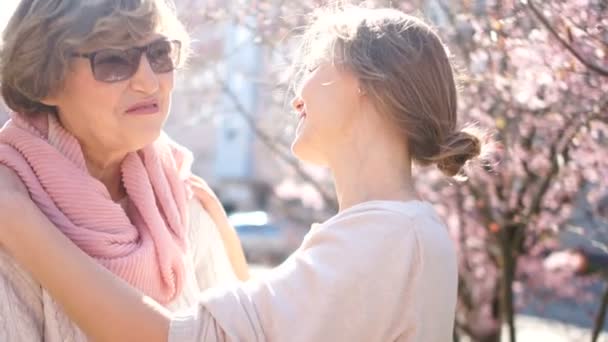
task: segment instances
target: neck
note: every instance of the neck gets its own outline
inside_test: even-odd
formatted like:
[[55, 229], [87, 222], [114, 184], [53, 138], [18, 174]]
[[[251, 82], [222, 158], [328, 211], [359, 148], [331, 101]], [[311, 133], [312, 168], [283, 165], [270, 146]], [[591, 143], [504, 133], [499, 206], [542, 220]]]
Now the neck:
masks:
[[113, 201], [118, 201], [126, 196], [126, 191], [123, 186], [121, 172], [121, 164], [127, 153], [105, 150], [99, 147], [104, 145], [102, 141], [87, 141], [78, 135], [73, 133], [79, 131], [69, 124], [69, 121], [63, 120], [64, 116], [59, 111], [58, 118], [64, 128], [74, 136], [78, 141], [82, 151], [89, 174], [104, 184], [108, 191], [110, 196]]
[[372, 141], [361, 143], [341, 151], [350, 151], [346, 153], [339, 153], [329, 165], [333, 175], [340, 211], [366, 201], [381, 200], [406, 201], [416, 199], [411, 177], [411, 162], [404, 146], [392, 144], [387, 140], [377, 137]]
[[126, 154], [108, 153], [100, 153], [100, 151], [94, 151], [83, 146], [83, 152], [87, 167], [91, 176], [97, 179], [105, 185], [113, 201], [117, 201], [121, 199], [127, 194], [122, 184], [121, 175], [121, 164]]

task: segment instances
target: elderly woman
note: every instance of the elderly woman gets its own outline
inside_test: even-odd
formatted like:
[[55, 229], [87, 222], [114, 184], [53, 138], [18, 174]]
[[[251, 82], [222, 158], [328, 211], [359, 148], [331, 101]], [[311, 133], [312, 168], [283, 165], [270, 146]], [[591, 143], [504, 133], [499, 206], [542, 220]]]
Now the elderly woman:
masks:
[[[192, 193], [190, 171], [191, 157], [189, 152], [172, 141], [161, 131], [169, 111], [175, 68], [183, 62], [188, 50], [188, 37], [167, 0], [22, 0], [5, 30], [0, 55], [0, 74], [3, 99], [13, 112], [10, 119], [0, 131], [0, 180], [29, 193], [31, 199], [54, 224], [81, 249], [115, 274], [172, 310], [193, 306], [201, 290], [247, 277], [244, 259], [233, 230], [216, 226]], [[81, 341], [87, 339], [48, 294], [6, 254], [0, 251], [0, 341]]]

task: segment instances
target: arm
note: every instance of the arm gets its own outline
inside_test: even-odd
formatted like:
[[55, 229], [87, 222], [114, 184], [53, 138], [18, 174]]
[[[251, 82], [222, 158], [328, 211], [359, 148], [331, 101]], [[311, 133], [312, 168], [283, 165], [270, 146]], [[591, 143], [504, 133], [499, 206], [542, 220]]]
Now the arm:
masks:
[[249, 272], [247, 262], [239, 239], [234, 228], [229, 223], [225, 212], [219, 200], [204, 180], [196, 176], [191, 176], [190, 183], [195, 195], [207, 211], [217, 227], [220, 235], [224, 243], [230, 261], [237, 277], [242, 281], [249, 279]]
[[[403, 332], [407, 319], [415, 314], [403, 314], [403, 308], [409, 308], [407, 296], [411, 291], [403, 288], [411, 274], [408, 260], [413, 262], [416, 251], [416, 238], [405, 229], [386, 229], [386, 227], [403, 226], [405, 219], [400, 215], [387, 215], [385, 211], [344, 217], [311, 232], [297, 251], [278, 267], [260, 277], [256, 277], [237, 286], [218, 288], [203, 292], [196, 313], [174, 316], [170, 328], [170, 341], [190, 342], [217, 341], [287, 341], [296, 342], [319, 341], [395, 341], [397, 336]], [[393, 267], [387, 266], [382, 260], [397, 260]]]
[[[0, 242], [15, 259], [28, 270], [63, 308], [69, 317], [93, 340], [102, 342], [131, 341], [168, 342], [172, 316], [168, 311], [108, 271], [82, 251], [58, 230], [27, 197], [3, 191], [0, 195], [0, 216], [7, 218], [0, 234]], [[260, 282], [237, 288], [236, 292], [222, 289], [206, 293], [219, 293], [211, 301], [211, 308], [207, 310], [207, 303], [202, 299], [195, 316], [186, 316], [172, 333], [173, 341], [199, 341], [216, 342], [230, 340], [248, 341], [253, 340], [266, 341], [265, 336], [277, 336], [273, 330], [267, 335], [262, 326], [273, 325], [273, 319], [280, 318], [279, 328], [284, 332], [299, 318], [298, 312], [320, 312], [323, 306], [310, 299], [309, 295], [322, 298], [316, 291], [325, 291], [327, 283], [314, 282], [317, 286], [313, 289], [302, 288], [302, 276], [306, 277], [307, 271], [297, 273], [295, 268], [287, 272], [277, 272], [277, 279], [268, 284]], [[259, 316], [254, 300], [264, 303], [264, 319]], [[277, 297], [273, 295], [273, 287], [279, 287]], [[300, 330], [308, 330], [305, 323]], [[302, 291], [306, 291], [307, 296], [301, 296]], [[318, 319], [328, 316], [319, 314]], [[75, 281], [66, 282], [67, 278]]]
[[[168, 311], [130, 286], [97, 263], [75, 245], [55, 227], [27, 196], [15, 191], [4, 191], [0, 196], [0, 214], [5, 218], [0, 237], [0, 242], [12, 256], [34, 276], [63, 307], [68, 315], [95, 341], [167, 341], [170, 316]], [[72, 278], [76, 281], [64, 281]]]
[[[40, 286], [7, 254], [0, 243], [0, 341], [43, 341], [44, 317]], [[18, 193], [22, 196], [28, 196], [27, 189], [18, 176], [11, 170], [0, 164], [0, 189]], [[4, 223], [0, 223], [0, 230], [4, 228]], [[5, 222], [4, 218], [0, 216], [0, 222]]]
[[[367, 341], [394, 340], [385, 336], [386, 323], [369, 324], [369, 322], [391, 322], [395, 320], [397, 309], [407, 302], [401, 295], [408, 292], [401, 288], [408, 277], [409, 267], [378, 267], [378, 260], [386, 260], [387, 254], [393, 260], [411, 260], [416, 251], [414, 234], [407, 234], [404, 242], [402, 230], [393, 229], [392, 235], [374, 233], [383, 227], [404, 224], [403, 220], [386, 222], [386, 213], [370, 216], [364, 220], [361, 216], [341, 222], [309, 236], [302, 247], [284, 263], [265, 276], [228, 288], [216, 288], [204, 292], [194, 314], [172, 317], [168, 311], [112, 274], [79, 249], [55, 227], [29, 200], [15, 197], [10, 201], [0, 192], [0, 215], [10, 218], [0, 235], [0, 240], [63, 307], [66, 312], [94, 341], [195, 341], [199, 342], [242, 341], [340, 341], [363, 340]], [[17, 213], [21, 219], [10, 220], [11, 214]], [[364, 281], [365, 278], [384, 280], [380, 282]], [[31, 251], [44, 252], [43, 258]], [[75, 279], [67, 283], [63, 279]], [[367, 227], [376, 222], [372, 228]]]

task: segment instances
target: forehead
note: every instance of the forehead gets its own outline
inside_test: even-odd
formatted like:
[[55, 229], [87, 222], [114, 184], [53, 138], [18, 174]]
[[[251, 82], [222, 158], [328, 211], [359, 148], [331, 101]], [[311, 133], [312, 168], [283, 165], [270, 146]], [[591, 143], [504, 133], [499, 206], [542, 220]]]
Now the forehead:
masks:
[[167, 34], [169, 30], [170, 13], [164, 11], [153, 1], [123, 1], [107, 0], [95, 5], [84, 5], [79, 11], [79, 15], [72, 18], [69, 30], [73, 32], [73, 46], [83, 49], [89, 50], [103, 48], [123, 48], [131, 46], [144, 44], [159, 38]]
[[307, 62], [315, 62], [319, 63], [323, 61], [328, 61], [333, 60], [334, 55], [336, 49], [337, 39], [329, 34], [322, 34], [318, 33], [307, 37], [305, 42], [303, 51], [304, 57], [303, 59]]
[[137, 40], [130, 37], [124, 37], [124, 39], [113, 41], [105, 41], [90, 42], [81, 48], [82, 52], [93, 52], [106, 49], [119, 49], [119, 50], [132, 48], [135, 47], [142, 47], [159, 40], [164, 39], [171, 39], [166, 35], [162, 33], [154, 32], [147, 36]]

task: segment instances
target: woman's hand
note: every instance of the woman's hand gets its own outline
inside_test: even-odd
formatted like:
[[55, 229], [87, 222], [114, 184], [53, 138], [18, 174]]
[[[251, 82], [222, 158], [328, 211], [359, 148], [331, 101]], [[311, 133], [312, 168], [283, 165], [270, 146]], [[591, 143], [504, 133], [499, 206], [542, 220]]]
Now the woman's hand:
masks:
[[240, 241], [235, 230], [229, 222], [227, 215], [219, 199], [204, 180], [197, 176], [191, 175], [189, 182], [196, 197], [201, 203], [217, 226], [221, 237], [223, 241], [231, 263], [237, 277], [243, 281], [249, 279], [249, 272], [248, 267]]

